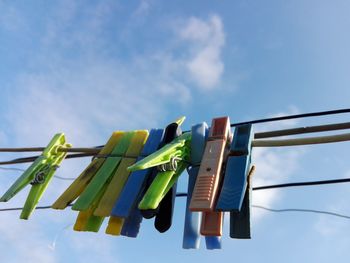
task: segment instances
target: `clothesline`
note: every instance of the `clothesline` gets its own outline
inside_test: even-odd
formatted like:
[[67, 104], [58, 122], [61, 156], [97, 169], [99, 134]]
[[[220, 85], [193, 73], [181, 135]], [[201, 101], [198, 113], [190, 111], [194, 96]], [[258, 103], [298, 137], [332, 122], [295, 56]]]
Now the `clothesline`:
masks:
[[[253, 140], [252, 145], [254, 147], [272, 147], [295, 146], [312, 144], [329, 143], [346, 141], [350, 140], [350, 133], [335, 135], [305, 138], [290, 139], [274, 140], [261, 140], [259, 139], [273, 137], [286, 136], [309, 133], [321, 132], [325, 132], [346, 129], [350, 129], [350, 122], [343, 123], [338, 123], [322, 125], [279, 130], [268, 131], [255, 133], [254, 136], [255, 140]], [[67, 148], [62, 147], [57, 150], [61, 152], [80, 153], [84, 153], [88, 154], [80, 157], [90, 156], [98, 154], [103, 146], [90, 147], [92, 148], [83, 147]], [[0, 152], [42, 152], [46, 147], [22, 147], [20, 148], [0, 148]], [[73, 156], [70, 158], [79, 157], [77, 156]], [[132, 158], [135, 156], [131, 156]]]

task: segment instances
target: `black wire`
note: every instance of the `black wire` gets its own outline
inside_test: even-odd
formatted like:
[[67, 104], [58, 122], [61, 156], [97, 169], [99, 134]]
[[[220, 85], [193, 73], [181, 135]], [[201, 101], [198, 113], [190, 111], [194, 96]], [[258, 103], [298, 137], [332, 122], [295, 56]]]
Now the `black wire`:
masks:
[[328, 111], [324, 111], [308, 113], [291, 115], [276, 117], [260, 119], [236, 123], [231, 123], [231, 127], [233, 127], [246, 124], [253, 124], [260, 123], [277, 121], [293, 119], [310, 117], [321, 116], [339, 114], [346, 113], [350, 113], [350, 108], [346, 108], [344, 109], [332, 110]]
[[342, 179], [338, 179], [326, 180], [318, 181], [300, 182], [291, 183], [281, 184], [271, 185], [263, 186], [253, 187], [253, 190], [263, 190], [277, 188], [296, 187], [304, 186], [308, 186], [321, 185], [330, 184], [345, 183], [350, 182], [350, 178], [344, 178]]

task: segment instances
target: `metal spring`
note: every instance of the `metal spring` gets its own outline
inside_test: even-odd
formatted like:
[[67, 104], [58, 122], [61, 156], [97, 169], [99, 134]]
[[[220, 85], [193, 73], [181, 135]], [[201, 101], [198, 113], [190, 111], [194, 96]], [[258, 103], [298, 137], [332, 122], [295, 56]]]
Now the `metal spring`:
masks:
[[56, 170], [59, 166], [57, 165], [46, 165], [38, 172], [36, 174], [34, 178], [30, 184], [32, 185], [43, 184], [45, 182], [45, 178], [46, 176], [51, 170], [52, 169]]
[[178, 157], [172, 157], [168, 163], [162, 164], [158, 166], [157, 167], [158, 171], [162, 172], [169, 171], [176, 171], [178, 166], [178, 161], [181, 161], [182, 159]]

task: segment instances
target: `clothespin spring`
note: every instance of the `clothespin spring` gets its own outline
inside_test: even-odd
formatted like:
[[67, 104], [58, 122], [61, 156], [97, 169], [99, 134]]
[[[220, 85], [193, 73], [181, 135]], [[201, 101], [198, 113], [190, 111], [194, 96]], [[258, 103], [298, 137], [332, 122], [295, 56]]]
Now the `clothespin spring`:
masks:
[[37, 173], [36, 174], [34, 178], [31, 182], [30, 184], [33, 185], [43, 184], [45, 181], [45, 177], [51, 170], [55, 170], [60, 167], [58, 166], [60, 165], [46, 165], [44, 168]]
[[161, 172], [172, 171], [176, 171], [178, 167], [178, 162], [183, 160], [182, 158], [176, 157], [172, 157], [168, 163], [160, 164], [162, 165], [157, 166], [158, 171]]

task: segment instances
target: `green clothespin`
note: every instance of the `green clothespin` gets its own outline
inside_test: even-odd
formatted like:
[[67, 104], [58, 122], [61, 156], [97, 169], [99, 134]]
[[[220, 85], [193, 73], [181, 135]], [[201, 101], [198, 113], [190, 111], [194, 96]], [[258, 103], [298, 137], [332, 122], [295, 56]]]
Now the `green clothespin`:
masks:
[[[181, 135], [168, 144], [152, 154], [138, 162], [128, 168], [129, 171], [141, 170], [157, 166], [160, 172], [159, 172], [146, 192], [138, 207], [142, 210], [156, 209], [161, 201], [174, 184], [178, 178], [188, 165], [190, 153], [191, 133], [189, 132]], [[184, 121], [184, 117], [176, 121], [180, 124]]]
[[65, 137], [63, 133], [57, 133], [52, 139], [41, 155], [33, 162], [30, 166], [16, 181], [7, 191], [0, 199], [0, 202], [6, 202], [9, 200], [25, 187], [29, 184], [33, 184], [27, 198], [20, 217], [22, 219], [28, 219], [34, 209], [41, 198], [53, 176], [56, 170], [67, 154], [68, 153], [58, 150], [61, 148], [69, 148], [72, 146], [66, 143]]

